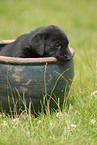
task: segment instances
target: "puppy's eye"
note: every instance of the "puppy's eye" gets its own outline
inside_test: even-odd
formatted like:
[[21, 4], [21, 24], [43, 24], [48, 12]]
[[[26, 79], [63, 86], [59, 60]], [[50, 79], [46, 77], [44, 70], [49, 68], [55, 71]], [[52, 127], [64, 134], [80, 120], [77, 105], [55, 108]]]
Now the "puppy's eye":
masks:
[[54, 46], [59, 49], [61, 48], [61, 44], [59, 43], [58, 43]]

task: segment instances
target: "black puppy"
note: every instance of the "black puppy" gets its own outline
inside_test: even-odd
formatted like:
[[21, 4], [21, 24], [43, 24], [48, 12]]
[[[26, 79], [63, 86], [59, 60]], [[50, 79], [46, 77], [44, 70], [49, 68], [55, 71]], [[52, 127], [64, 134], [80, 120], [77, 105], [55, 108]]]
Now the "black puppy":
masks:
[[45, 27], [41, 27], [34, 30], [29, 33], [22, 35], [19, 37], [13, 42], [3, 47], [0, 53], [0, 55], [5, 56], [15, 57], [30, 58], [47, 57], [53, 56], [57, 58], [57, 59], [61, 61], [65, 61], [69, 60], [72, 56], [68, 47], [68, 44], [69, 42], [67, 37], [63, 30], [62, 31], [59, 27], [52, 25]]

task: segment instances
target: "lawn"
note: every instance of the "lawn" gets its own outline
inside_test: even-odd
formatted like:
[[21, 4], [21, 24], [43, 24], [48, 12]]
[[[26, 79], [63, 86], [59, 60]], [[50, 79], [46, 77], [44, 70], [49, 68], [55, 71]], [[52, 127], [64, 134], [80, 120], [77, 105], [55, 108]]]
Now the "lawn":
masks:
[[54, 145], [74, 145], [78, 144], [89, 145], [97, 145], [97, 1], [95, 0], [62, 0], [29, 0], [4, 0], [6, 1], [0, 0], [0, 40], [13, 39], [17, 38], [18, 36], [38, 27], [53, 24], [58, 26], [64, 30], [68, 37], [70, 42], [70, 46], [75, 50], [74, 62], [75, 70], [74, 80], [68, 97], [66, 105], [62, 112], [58, 111], [51, 114], [49, 114], [49, 110], [46, 115], [42, 114], [36, 118], [33, 115], [26, 112], [19, 115], [13, 117], [0, 113], [0, 145], [16, 145], [20, 144], [25, 145]]

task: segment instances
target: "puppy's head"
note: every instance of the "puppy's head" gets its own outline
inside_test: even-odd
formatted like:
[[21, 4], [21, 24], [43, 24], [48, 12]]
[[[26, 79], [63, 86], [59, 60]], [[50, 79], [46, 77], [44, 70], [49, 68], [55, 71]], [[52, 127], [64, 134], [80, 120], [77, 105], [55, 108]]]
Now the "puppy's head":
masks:
[[51, 26], [43, 27], [39, 28], [32, 38], [31, 41], [31, 46], [38, 55], [44, 57], [54, 56], [55, 57], [60, 61], [66, 61], [70, 59], [71, 59], [72, 56], [68, 46], [69, 42], [69, 41], [66, 35], [63, 30], [62, 30], [58, 27], [53, 25], [49, 25]]

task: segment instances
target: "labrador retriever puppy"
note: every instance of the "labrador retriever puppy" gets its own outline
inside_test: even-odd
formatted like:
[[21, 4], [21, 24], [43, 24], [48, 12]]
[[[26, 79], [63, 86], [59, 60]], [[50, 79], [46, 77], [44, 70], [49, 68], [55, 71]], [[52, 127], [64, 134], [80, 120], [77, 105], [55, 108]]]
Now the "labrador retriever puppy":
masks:
[[63, 30], [62, 31], [59, 27], [52, 25], [44, 27], [40, 27], [34, 30], [35, 31], [30, 31], [29, 33], [22, 35], [19, 37], [13, 42], [4, 46], [0, 52], [0, 55], [3, 56], [15, 57], [30, 58], [48, 57], [52, 56], [57, 58], [60, 61], [66, 61], [70, 59], [71, 59], [72, 56], [68, 46], [69, 42], [69, 41], [66, 35]]

